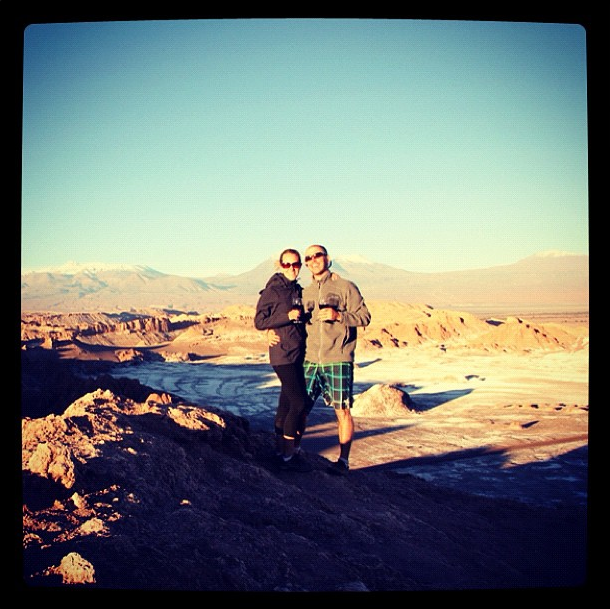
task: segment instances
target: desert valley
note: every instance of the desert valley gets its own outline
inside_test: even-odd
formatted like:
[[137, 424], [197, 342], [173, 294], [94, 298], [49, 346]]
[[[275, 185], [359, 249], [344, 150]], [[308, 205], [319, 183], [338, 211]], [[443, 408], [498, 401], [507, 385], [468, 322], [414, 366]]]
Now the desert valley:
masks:
[[[544, 589], [561, 593], [586, 588], [590, 581], [589, 378], [589, 333], [588, 298], [550, 306], [552, 291], [520, 306], [505, 299], [496, 310], [484, 298], [468, 307], [446, 307], [402, 299], [368, 298], [372, 324], [359, 333], [355, 379], [355, 434], [350, 475], [340, 480], [326, 474], [324, 464], [337, 456], [335, 415], [320, 403], [314, 408], [303, 446], [315, 469], [305, 475], [275, 471], [270, 461], [272, 421], [280, 386], [268, 362], [266, 338], [254, 329], [252, 297], [193, 309], [107, 306], [95, 311], [91, 307], [21, 308], [21, 440], [23, 484], [22, 586], [29, 591], [50, 588], [292, 592]], [[527, 288], [513, 283], [513, 293], [527, 294]], [[36, 303], [51, 303], [39, 290]], [[487, 300], [500, 302], [490, 290]]]

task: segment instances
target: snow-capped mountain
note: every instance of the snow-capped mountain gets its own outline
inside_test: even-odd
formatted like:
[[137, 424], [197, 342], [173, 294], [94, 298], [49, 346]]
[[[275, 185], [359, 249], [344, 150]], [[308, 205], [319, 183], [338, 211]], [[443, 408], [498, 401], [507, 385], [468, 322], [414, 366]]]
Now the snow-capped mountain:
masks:
[[[435, 273], [412, 272], [369, 261], [359, 256], [339, 256], [333, 260], [332, 271], [357, 284], [365, 299], [425, 303], [437, 308], [456, 308], [465, 310], [488, 309], [550, 310], [560, 308], [578, 308], [588, 311], [589, 295], [589, 257], [585, 255], [543, 252], [523, 259], [513, 264], [472, 270]], [[238, 275], [191, 278], [161, 273], [147, 266], [69, 263], [58, 268], [24, 273], [21, 278], [21, 304], [23, 310], [72, 311], [107, 311], [154, 308], [209, 311], [231, 304], [255, 304], [259, 293], [276, 270], [274, 259], [267, 259], [249, 271]], [[311, 279], [305, 266], [300, 275], [300, 284], [307, 285]]]

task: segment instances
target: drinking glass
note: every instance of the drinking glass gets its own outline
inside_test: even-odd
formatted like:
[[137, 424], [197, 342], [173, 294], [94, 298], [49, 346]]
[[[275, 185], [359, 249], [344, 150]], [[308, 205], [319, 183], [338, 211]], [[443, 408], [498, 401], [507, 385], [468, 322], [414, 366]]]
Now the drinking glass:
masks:
[[302, 298], [297, 296], [296, 296], [292, 298], [292, 308], [300, 311], [300, 318], [293, 320], [293, 323], [303, 323], [303, 322], [302, 318], [304, 314], [304, 310]]
[[[331, 308], [338, 312], [340, 301], [338, 294], [329, 293], [324, 296], [321, 296], [318, 303], [320, 309]], [[327, 323], [332, 323], [331, 320], [327, 320]]]

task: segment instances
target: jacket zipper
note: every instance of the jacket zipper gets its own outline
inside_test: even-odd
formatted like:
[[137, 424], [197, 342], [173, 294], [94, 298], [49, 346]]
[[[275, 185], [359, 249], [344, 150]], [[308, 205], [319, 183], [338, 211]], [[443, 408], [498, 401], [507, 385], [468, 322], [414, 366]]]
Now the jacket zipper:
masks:
[[[321, 322], [318, 318], [319, 330], [319, 340], [318, 361], [321, 365], [322, 355], [323, 331], [324, 322]], [[319, 281], [318, 286], [318, 315], [320, 311], [319, 305], [322, 285]]]

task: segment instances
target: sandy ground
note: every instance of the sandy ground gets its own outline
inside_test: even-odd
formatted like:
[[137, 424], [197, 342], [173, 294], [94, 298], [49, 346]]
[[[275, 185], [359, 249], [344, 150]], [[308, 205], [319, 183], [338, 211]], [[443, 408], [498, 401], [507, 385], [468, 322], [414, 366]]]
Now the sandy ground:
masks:
[[[527, 354], [442, 351], [437, 347], [422, 347], [412, 350], [403, 349], [359, 352], [355, 374], [355, 395], [362, 394], [376, 384], [396, 385], [409, 394], [417, 412], [405, 411], [405, 417], [380, 418], [355, 411], [355, 436], [350, 460], [352, 469], [389, 468], [397, 474], [415, 475], [440, 486], [459, 488], [475, 494], [515, 499], [537, 505], [586, 505], [588, 496], [588, 438], [589, 416], [588, 350], [531, 353]], [[255, 355], [218, 357], [196, 363], [151, 363], [115, 368], [113, 375], [135, 378], [144, 384], [176, 394], [193, 403], [216, 406], [248, 418], [253, 427], [270, 429], [280, 387], [264, 352]], [[303, 448], [334, 460], [338, 451], [334, 413], [319, 401], [311, 414]]]

